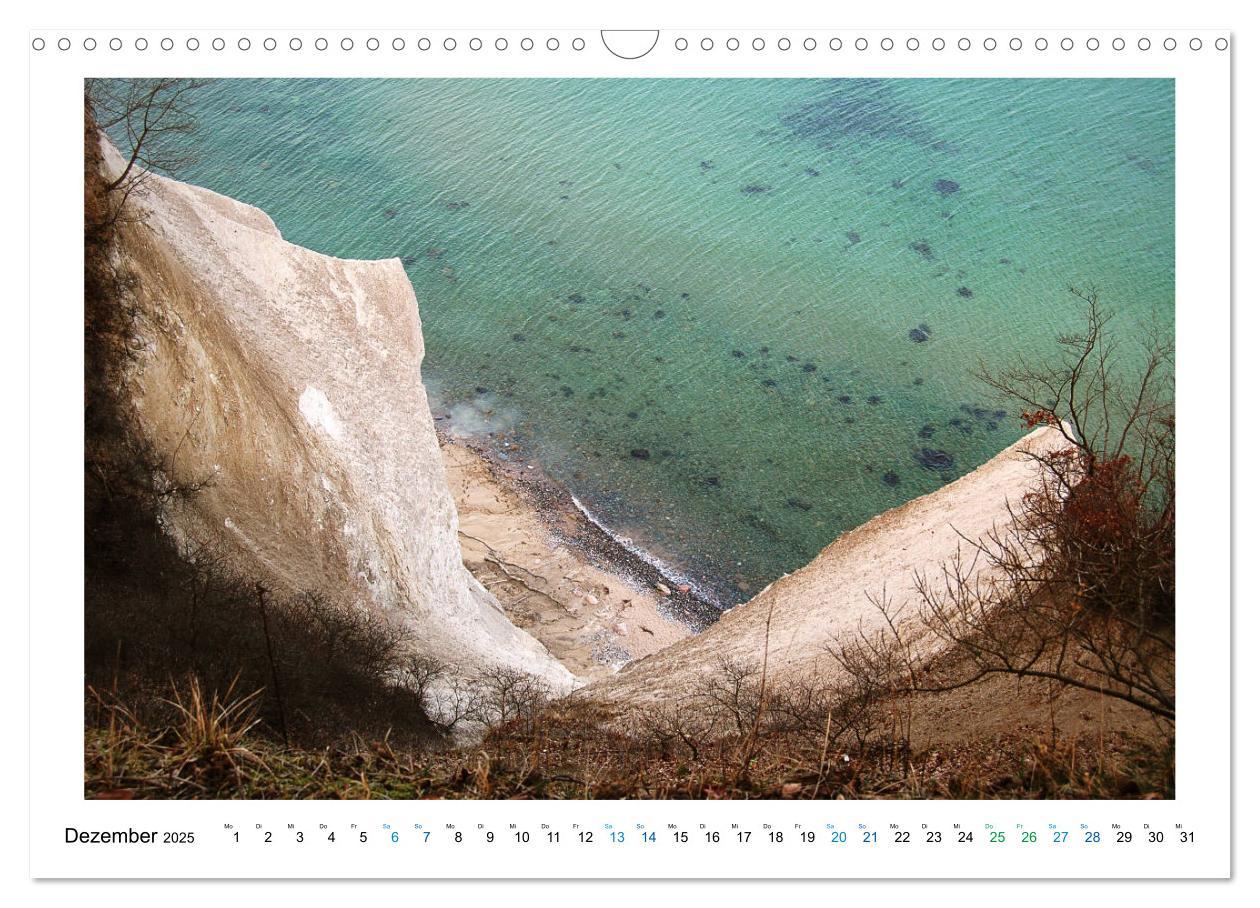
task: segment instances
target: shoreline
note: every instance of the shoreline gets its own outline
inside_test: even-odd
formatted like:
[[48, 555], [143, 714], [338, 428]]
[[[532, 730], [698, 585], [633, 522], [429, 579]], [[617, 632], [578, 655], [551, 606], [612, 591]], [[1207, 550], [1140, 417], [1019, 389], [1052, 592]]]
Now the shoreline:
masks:
[[434, 414], [444, 466], [459, 518], [459, 540], [464, 564], [494, 596], [512, 622], [536, 638], [573, 673], [588, 682], [607, 678], [626, 665], [696, 633], [716, 621], [722, 612], [599, 524], [571, 493], [532, 463], [503, 456], [491, 439], [456, 437], [445, 424], [446, 414]]

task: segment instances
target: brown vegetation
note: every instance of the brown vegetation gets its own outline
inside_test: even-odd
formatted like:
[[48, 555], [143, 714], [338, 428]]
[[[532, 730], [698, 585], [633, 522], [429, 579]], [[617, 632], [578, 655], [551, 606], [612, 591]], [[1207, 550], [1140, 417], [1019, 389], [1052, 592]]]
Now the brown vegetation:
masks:
[[[948, 691], [996, 674], [1043, 679], [1130, 703], [1171, 724], [1175, 717], [1175, 439], [1170, 344], [1149, 340], [1136, 382], [1125, 382], [1115, 362], [1115, 347], [1096, 293], [1075, 293], [1084, 306], [1085, 330], [1060, 337], [1061, 361], [1036, 365], [1022, 362], [1004, 372], [980, 374], [995, 390], [1024, 404], [1027, 426], [1049, 425], [1062, 434], [1063, 445], [1034, 457], [1041, 468], [1041, 483], [1009, 508], [1011, 519], [1004, 529], [967, 542], [973, 555], [959, 554], [938, 573], [917, 575], [918, 603], [877, 602], [887, 625], [844, 647], [846, 660], [864, 664], [918, 692]], [[935, 668], [941, 647], [922, 647], [923, 634], [966, 657], [966, 669], [944, 678]]]
[[[795, 706], [775, 709], [752, 741], [722, 725], [721, 706], [708, 702], [710, 725], [695, 726], [689, 714], [641, 712], [629, 720], [607, 703], [570, 698], [537, 708], [493, 728], [474, 747], [421, 749], [400, 747], [388, 737], [325, 748], [286, 747], [256, 727], [256, 701], [208, 698], [194, 687], [167, 699], [177, 704], [164, 724], [145, 724], [120, 705], [95, 704], [96, 716], [87, 731], [86, 793], [101, 798], [738, 798], [1153, 798], [1173, 795], [1174, 769], [1171, 747], [1115, 732], [1104, 736], [1006, 733], [988, 739], [911, 750], [898, 736], [902, 730], [885, 703], [869, 702], [871, 724], [865, 744], [847, 750], [854, 738], [832, 731], [845, 723], [832, 708], [809, 708], [797, 715], [805, 690], [787, 697]], [[705, 714], [706, 700], [691, 703]], [[729, 704], [729, 686], [719, 694]]]

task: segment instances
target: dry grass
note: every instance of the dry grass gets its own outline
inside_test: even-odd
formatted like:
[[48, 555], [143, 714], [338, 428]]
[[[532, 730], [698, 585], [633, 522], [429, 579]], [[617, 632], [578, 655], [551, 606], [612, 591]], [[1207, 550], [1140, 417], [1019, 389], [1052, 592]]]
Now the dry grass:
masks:
[[256, 712], [260, 691], [238, 696], [233, 683], [223, 694], [204, 692], [200, 682], [194, 675], [182, 686], [172, 685], [172, 696], [162, 701], [170, 708], [171, 723], [157, 728], [147, 728], [130, 708], [89, 687], [89, 707], [105, 720], [99, 728], [88, 730], [86, 772], [96, 782], [98, 797], [123, 797], [154, 775], [200, 792], [200, 796], [216, 797], [216, 792], [242, 788], [248, 784], [248, 770], [262, 764], [245, 742], [258, 723]]
[[99, 798], [202, 798], [743, 799], [788, 798], [852, 799], [927, 798], [1165, 798], [1174, 795], [1173, 743], [1158, 744], [1121, 735], [1068, 739], [1009, 734], [985, 742], [913, 750], [885, 735], [859, 752], [846, 749], [855, 742], [836, 742], [834, 751], [810, 731], [777, 727], [760, 733], [751, 759], [747, 734], [718, 734], [694, 748], [662, 749], [659, 739], [616, 730], [619, 717], [607, 704], [568, 699], [491, 729], [475, 748], [426, 751], [393, 748], [387, 739], [324, 749], [287, 747], [264, 734], [253, 714], [253, 697], [214, 696], [193, 685], [172, 698], [169, 725], [144, 725], [125, 708], [97, 696], [97, 724], [86, 732], [85, 794]]
[[172, 729], [175, 737], [175, 747], [171, 750], [177, 762], [176, 771], [209, 758], [225, 760], [239, 774], [239, 763], [252, 757], [243, 742], [259, 721], [256, 717], [256, 707], [261, 689], [240, 697], [234, 697], [235, 681], [221, 697], [216, 691], [208, 700], [198, 680], [194, 675], [183, 692], [177, 687], [171, 700], [166, 700], [178, 714]]

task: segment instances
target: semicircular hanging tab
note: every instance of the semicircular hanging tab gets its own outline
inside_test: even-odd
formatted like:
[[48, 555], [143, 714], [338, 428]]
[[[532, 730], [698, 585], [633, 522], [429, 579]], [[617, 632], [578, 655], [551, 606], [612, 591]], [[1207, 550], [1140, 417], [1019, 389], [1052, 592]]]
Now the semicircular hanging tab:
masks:
[[629, 60], [638, 59], [645, 56], [653, 50], [659, 38], [659, 30], [601, 30], [601, 38], [606, 48], [612, 53], [620, 58]]

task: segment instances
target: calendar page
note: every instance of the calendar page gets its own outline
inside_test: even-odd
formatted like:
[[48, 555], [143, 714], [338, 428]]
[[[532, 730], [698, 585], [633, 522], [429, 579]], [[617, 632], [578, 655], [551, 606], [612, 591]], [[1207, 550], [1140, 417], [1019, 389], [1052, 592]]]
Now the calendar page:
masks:
[[27, 35], [30, 149], [30, 872], [36, 878], [1218, 878], [1231, 876], [1230, 293], [1231, 33], [1223, 28], [723, 25], [602, 29], [575, 22], [389, 26], [34, 26]]

